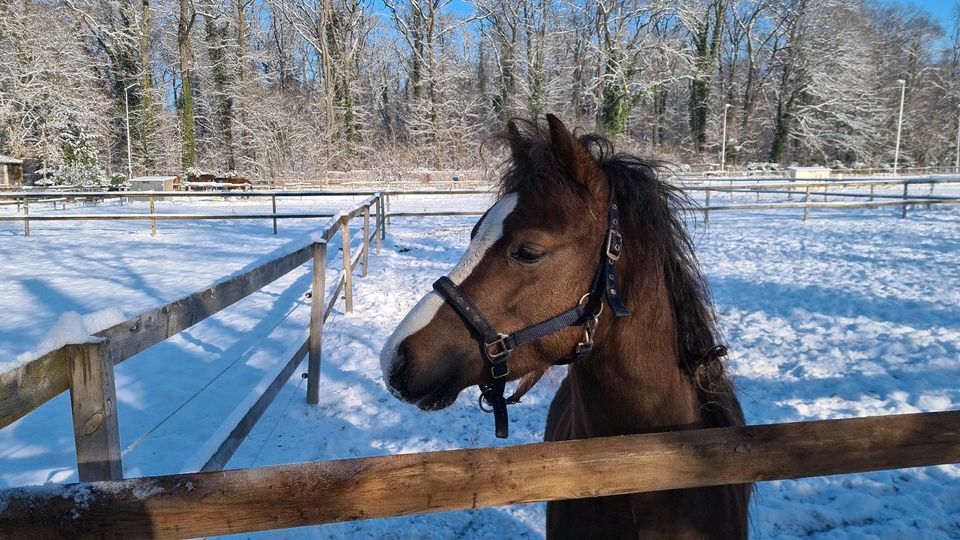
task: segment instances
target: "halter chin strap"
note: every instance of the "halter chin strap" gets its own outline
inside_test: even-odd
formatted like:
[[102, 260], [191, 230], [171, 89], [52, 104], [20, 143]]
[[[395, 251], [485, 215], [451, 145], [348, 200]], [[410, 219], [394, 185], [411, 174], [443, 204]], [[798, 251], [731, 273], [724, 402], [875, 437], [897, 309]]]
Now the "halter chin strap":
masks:
[[[593, 337], [605, 300], [616, 317], [629, 316], [629, 311], [622, 302], [616, 279], [616, 265], [622, 253], [623, 243], [620, 231], [619, 208], [611, 185], [606, 238], [603, 245], [599, 264], [590, 289], [575, 306], [555, 316], [510, 334], [499, 333], [454, 282], [444, 275], [433, 284], [434, 288], [460, 316], [474, 335], [480, 339], [482, 355], [489, 366], [489, 380], [479, 385], [481, 391], [480, 404], [482, 410], [494, 413], [496, 437], [508, 438], [508, 400], [503, 396], [509, 372], [508, 360], [514, 349], [571, 326], [583, 326], [584, 333], [583, 340], [575, 346], [573, 353], [569, 357], [557, 360], [554, 365], [562, 365], [576, 363], [588, 357], [593, 348]], [[489, 410], [483, 406], [484, 402], [489, 405]]]

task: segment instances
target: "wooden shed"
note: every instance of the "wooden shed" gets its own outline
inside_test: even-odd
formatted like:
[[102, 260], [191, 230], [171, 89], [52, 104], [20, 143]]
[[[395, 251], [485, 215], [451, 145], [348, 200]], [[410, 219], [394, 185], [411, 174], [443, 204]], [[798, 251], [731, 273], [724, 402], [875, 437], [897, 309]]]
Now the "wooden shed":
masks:
[[0, 188], [11, 187], [20, 188], [23, 184], [23, 161], [6, 156], [0, 154]]
[[[131, 192], [160, 191], [173, 191], [175, 186], [179, 179], [177, 176], [143, 176], [129, 179]], [[163, 197], [156, 197], [155, 200], [163, 200]]]
[[831, 169], [824, 167], [810, 166], [806, 167], [796, 166], [788, 167], [790, 177], [794, 179], [829, 179], [831, 174]]

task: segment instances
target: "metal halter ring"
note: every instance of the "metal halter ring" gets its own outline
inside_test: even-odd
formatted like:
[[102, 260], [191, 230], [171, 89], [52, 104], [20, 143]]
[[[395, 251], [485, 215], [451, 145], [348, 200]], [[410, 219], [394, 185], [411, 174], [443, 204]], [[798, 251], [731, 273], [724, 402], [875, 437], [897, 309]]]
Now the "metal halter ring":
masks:
[[[604, 303], [602, 297], [599, 304], [599, 309], [592, 316], [595, 318], [599, 318], [600, 314], [602, 314], [604, 307]], [[589, 299], [590, 293], [586, 293], [579, 299], [578, 305], [584, 306], [586, 305], [585, 301]]]
[[[492, 413], [493, 409], [492, 405], [489, 405], [484, 396], [482, 392], [478, 400], [478, 405], [481, 410], [486, 413]], [[487, 404], [487, 406], [484, 405]]]

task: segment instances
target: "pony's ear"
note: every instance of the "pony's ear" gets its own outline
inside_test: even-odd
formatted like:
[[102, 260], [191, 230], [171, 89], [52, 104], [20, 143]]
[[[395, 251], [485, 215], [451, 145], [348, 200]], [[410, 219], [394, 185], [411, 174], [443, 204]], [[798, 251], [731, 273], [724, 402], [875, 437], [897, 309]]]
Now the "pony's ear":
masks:
[[596, 181], [599, 170], [598, 164], [585, 146], [573, 135], [559, 118], [552, 114], [546, 115], [549, 128], [551, 143], [554, 153], [562, 169], [566, 171], [570, 176], [580, 184], [592, 189], [592, 184]]
[[509, 120], [506, 125], [507, 134], [506, 137], [510, 147], [512, 157], [514, 162], [520, 162], [526, 159], [529, 148], [529, 143], [525, 140], [518, 127], [515, 121]]

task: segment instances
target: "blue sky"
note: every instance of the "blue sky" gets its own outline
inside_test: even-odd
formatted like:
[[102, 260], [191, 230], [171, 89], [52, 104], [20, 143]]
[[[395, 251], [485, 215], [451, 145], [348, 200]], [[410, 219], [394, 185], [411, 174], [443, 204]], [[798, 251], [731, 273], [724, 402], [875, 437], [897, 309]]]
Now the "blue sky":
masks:
[[938, 21], [945, 29], [949, 28], [953, 10], [957, 0], [898, 0], [902, 3], [915, 5], [923, 8], [933, 14]]

